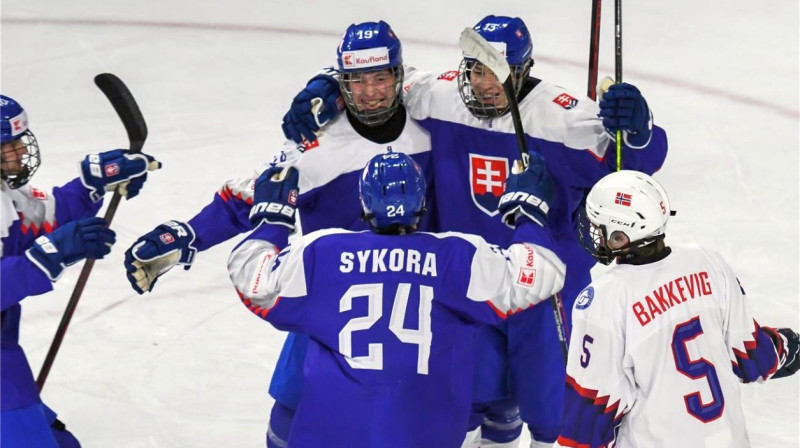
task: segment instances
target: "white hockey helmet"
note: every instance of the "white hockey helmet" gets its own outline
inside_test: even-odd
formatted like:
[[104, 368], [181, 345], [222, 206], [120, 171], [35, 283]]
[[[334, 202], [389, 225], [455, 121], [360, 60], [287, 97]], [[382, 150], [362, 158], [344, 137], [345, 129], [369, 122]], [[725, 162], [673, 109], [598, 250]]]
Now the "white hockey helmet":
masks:
[[[585, 207], [585, 215], [591, 226], [587, 226], [585, 222], [581, 227], [590, 227], [581, 229], [580, 235], [586, 249], [601, 262], [609, 264], [622, 249], [646, 246], [664, 234], [667, 222], [672, 213], [667, 195], [663, 187], [650, 176], [641, 172], [629, 170], [623, 170], [607, 175], [594, 185], [587, 197]], [[590, 237], [592, 241], [585, 241], [586, 237]]]

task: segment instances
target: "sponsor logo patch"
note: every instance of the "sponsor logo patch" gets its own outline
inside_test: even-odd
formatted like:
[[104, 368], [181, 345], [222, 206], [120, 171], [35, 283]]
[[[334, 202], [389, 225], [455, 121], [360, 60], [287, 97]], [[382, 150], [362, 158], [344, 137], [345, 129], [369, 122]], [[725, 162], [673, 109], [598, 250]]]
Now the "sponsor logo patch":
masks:
[[22, 113], [15, 117], [10, 118], [9, 121], [12, 127], [12, 136], [16, 137], [16, 136], [25, 132], [28, 128], [28, 121], [26, 113], [23, 111]]
[[169, 233], [164, 233], [159, 236], [159, 237], [163, 244], [171, 244], [175, 241], [173, 236]]
[[120, 168], [119, 164], [115, 163], [110, 163], [104, 166], [105, 176], [108, 177], [112, 177], [118, 175], [120, 172]]
[[456, 70], [452, 70], [443, 73], [439, 75], [437, 79], [442, 80], [452, 81], [458, 77], [459, 72]]
[[37, 199], [45, 201], [46, 199], [47, 201], [47, 193], [43, 191], [36, 188], [31, 187], [30, 191], [31, 191], [32, 196]]
[[578, 100], [570, 95], [565, 93], [562, 93], [552, 100], [553, 102], [568, 110], [573, 108], [578, 105]]
[[518, 276], [517, 283], [521, 285], [531, 287], [535, 282], [535, 275], [536, 271], [535, 269], [521, 268]]
[[292, 205], [296, 205], [297, 201], [298, 193], [298, 191], [293, 189], [289, 193], [288, 199], [288, 203]]
[[388, 47], [379, 47], [375, 48], [345, 52], [342, 55], [342, 61], [343, 67], [348, 69], [365, 68], [373, 67], [388, 64], [390, 60], [389, 55]]
[[474, 154], [469, 154], [470, 170], [470, 184], [473, 201], [478, 208], [489, 216], [494, 216], [498, 214], [497, 208], [505, 187], [505, 180], [508, 176], [508, 169], [509, 163], [507, 158], [499, 157], [485, 156]]
[[591, 286], [586, 287], [578, 296], [575, 303], [575, 308], [582, 310], [588, 308], [592, 301], [594, 296], [594, 288]]

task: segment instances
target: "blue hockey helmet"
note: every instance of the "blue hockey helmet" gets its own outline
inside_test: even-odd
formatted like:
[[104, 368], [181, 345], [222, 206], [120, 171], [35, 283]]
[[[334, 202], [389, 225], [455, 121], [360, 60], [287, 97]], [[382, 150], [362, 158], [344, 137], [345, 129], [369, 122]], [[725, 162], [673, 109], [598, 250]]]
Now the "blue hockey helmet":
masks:
[[4, 95], [0, 95], [0, 134], [2, 145], [0, 156], [1, 163], [0, 174], [3, 180], [13, 189], [19, 188], [27, 183], [38, 168], [41, 162], [38, 145], [34, 135], [28, 128], [28, 120], [26, 112], [18, 102]]
[[363, 171], [359, 184], [360, 198], [364, 212], [364, 219], [369, 222], [373, 229], [381, 233], [408, 233], [415, 229], [425, 211], [426, 184], [422, 169], [411, 157], [402, 153], [389, 152], [373, 157]]
[[340, 88], [349, 112], [365, 125], [373, 126], [383, 124], [392, 117], [397, 110], [402, 99], [401, 93], [403, 77], [402, 47], [400, 41], [385, 21], [352, 24], [348, 27], [337, 50], [337, 58]]
[[[533, 47], [531, 37], [526, 25], [521, 18], [489, 15], [484, 18], [472, 28], [503, 55], [510, 66], [512, 79], [515, 95], [519, 96], [523, 83], [534, 63], [532, 56]], [[493, 76], [487, 79], [486, 70], [475, 58], [465, 54], [459, 70], [459, 88], [463, 102], [473, 115], [479, 118], [492, 118], [502, 115], [508, 111], [508, 103], [502, 90], [502, 80], [498, 80]], [[479, 92], [474, 91], [475, 84], [479, 84], [478, 88]], [[493, 84], [487, 87], [487, 83]]]

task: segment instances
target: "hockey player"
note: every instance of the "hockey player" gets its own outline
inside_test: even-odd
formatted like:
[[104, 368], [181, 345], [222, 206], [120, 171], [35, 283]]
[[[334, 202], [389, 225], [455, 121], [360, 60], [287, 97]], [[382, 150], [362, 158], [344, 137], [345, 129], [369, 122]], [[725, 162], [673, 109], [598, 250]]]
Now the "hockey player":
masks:
[[[306, 233], [325, 228], [337, 227], [353, 230], [364, 230], [368, 227], [360, 218], [361, 211], [358, 201], [358, 178], [363, 168], [372, 157], [390, 150], [411, 155], [429, 177], [430, 140], [425, 130], [409, 117], [401, 100], [403, 73], [401, 42], [385, 21], [354, 24], [348, 27], [337, 51], [337, 83], [329, 86], [326, 80], [312, 80], [309, 85], [321, 84], [328, 89], [321, 94], [337, 112], [327, 111], [330, 120], [323, 135], [311, 142], [306, 141], [299, 145], [289, 140], [271, 165], [281, 167], [292, 166], [298, 168], [300, 193], [294, 203], [283, 209], [287, 214], [271, 214], [269, 209], [252, 209], [254, 183], [265, 167], [250, 176], [227, 181], [214, 197], [213, 201], [187, 222], [171, 221], [140, 237], [126, 253], [125, 264], [132, 287], [141, 294], [152, 289], [157, 279], [176, 264], [189, 269], [197, 253], [252, 229], [251, 222], [260, 223], [262, 217], [269, 216], [270, 225], [262, 226], [261, 232], [271, 232], [267, 239], [279, 247], [284, 247], [294, 227], [294, 209], [298, 212], [302, 230]], [[302, 384], [302, 367], [307, 341], [307, 336], [289, 334], [270, 385], [270, 394], [277, 400], [270, 417], [266, 444], [271, 447], [285, 446], [292, 415], [298, 403]], [[312, 96], [297, 101], [310, 111]], [[422, 229], [430, 229], [429, 216], [425, 216], [420, 224]], [[346, 106], [346, 113], [339, 115], [339, 109]], [[426, 203], [434, 204], [431, 196]]]
[[587, 198], [582, 224], [586, 248], [602, 264], [617, 264], [583, 290], [575, 301], [568, 367], [565, 421], [556, 446], [571, 447], [750, 447], [740, 400], [739, 382], [758, 382], [794, 374], [800, 367], [798, 334], [790, 329], [762, 327], [753, 319], [744, 291], [731, 267], [717, 253], [695, 245], [665, 245], [665, 230], [671, 208], [664, 188], [646, 174], [625, 170], [607, 175], [593, 187]]
[[[623, 131], [623, 166], [652, 174], [660, 168], [667, 154], [666, 132], [652, 124], [652, 115], [638, 88], [628, 84], [612, 85], [599, 104], [560, 87], [530, 76], [533, 65], [531, 36], [521, 18], [486, 16], [473, 28], [496, 48], [501, 48], [512, 70], [512, 79], [529, 148], [544, 157], [555, 181], [555, 193], [547, 225], [556, 240], [550, 248], [568, 267], [562, 299], [567, 310], [580, 290], [589, 282], [594, 260], [582, 250], [576, 236], [576, 216], [585, 195], [594, 183], [616, 168], [613, 134]], [[436, 188], [437, 208], [433, 211], [441, 230], [478, 234], [501, 247], [513, 242], [511, 229], [502, 224], [508, 217], [500, 202], [505, 177], [518, 151], [512, 117], [500, 82], [491, 71], [467, 54], [458, 70], [436, 75], [407, 70], [404, 101], [412, 117], [431, 133], [433, 167], [436, 179], [448, 179], [448, 189]], [[529, 312], [512, 317], [499, 326], [481, 328], [475, 397], [476, 411], [470, 428], [475, 429], [486, 419], [483, 428], [484, 446], [514, 446], [523, 422], [528, 424], [534, 446], [549, 447], [559, 434], [562, 415], [564, 368], [551, 309], [538, 306]], [[287, 138], [308, 137], [317, 129], [313, 114], [294, 103], [285, 120]], [[477, 446], [481, 431], [474, 430], [464, 446]], [[309, 85], [302, 94], [308, 97], [320, 96]], [[323, 110], [335, 110], [332, 100]], [[538, 380], [527, 380], [533, 372]], [[298, 130], [294, 123], [304, 123]]]
[[104, 192], [118, 188], [129, 199], [137, 195], [147, 178], [147, 171], [159, 168], [160, 164], [147, 154], [128, 154], [123, 150], [115, 150], [87, 156], [80, 165], [80, 176], [64, 185], [47, 191], [31, 187], [28, 182], [40, 165], [40, 155], [37, 141], [28, 127], [27, 114], [20, 104], [11, 98], [0, 95], [0, 129], [2, 141], [0, 197], [2, 238], [0, 242], [2, 314], [2, 347], [0, 351], [1, 379], [0, 446], [7, 448], [28, 448], [79, 447], [79, 443], [57, 418], [55, 413], [42, 403], [30, 366], [18, 341], [21, 312], [20, 302], [27, 297], [40, 295], [52, 290], [65, 267], [86, 258], [102, 258], [109, 253], [116, 236], [101, 217], [93, 217], [101, 207]]
[[[495, 324], [509, 315], [537, 303], [562, 288], [564, 265], [548, 250], [530, 243], [514, 244], [506, 251], [478, 237], [454, 232], [439, 234], [415, 232], [425, 209], [425, 181], [420, 167], [407, 154], [388, 153], [375, 156], [364, 169], [359, 184], [361, 204], [372, 231], [322, 230], [307, 234], [280, 252], [271, 240], [272, 232], [259, 227], [230, 255], [229, 272], [242, 300], [251, 311], [280, 329], [310, 334], [311, 340], [305, 362], [305, 388], [290, 431], [288, 446], [295, 448], [314, 447], [444, 448], [461, 446], [470, 406], [474, 354], [473, 333], [478, 323]], [[522, 239], [532, 235], [548, 236], [540, 223], [545, 223], [552, 184], [543, 160], [536, 156], [528, 169], [507, 182], [531, 200], [519, 202], [514, 209]], [[290, 206], [297, 187], [297, 174], [292, 167], [285, 177], [278, 167], [266, 170], [256, 184], [254, 209], [260, 204]]]

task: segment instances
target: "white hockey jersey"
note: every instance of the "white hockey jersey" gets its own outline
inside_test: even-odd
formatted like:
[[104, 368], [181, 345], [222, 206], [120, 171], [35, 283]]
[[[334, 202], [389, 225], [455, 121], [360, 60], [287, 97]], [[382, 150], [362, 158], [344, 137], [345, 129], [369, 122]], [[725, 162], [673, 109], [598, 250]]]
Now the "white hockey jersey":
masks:
[[[360, 136], [350, 123], [346, 114], [340, 114], [329, 123], [316, 141], [299, 145], [287, 140], [282, 150], [271, 162], [255, 169], [252, 175], [226, 181], [215, 197], [214, 201], [189, 221], [196, 234], [195, 247], [202, 251], [243, 232], [250, 231], [249, 214], [253, 199], [255, 181], [269, 165], [294, 166], [299, 172], [299, 192], [297, 208], [302, 233], [333, 227], [355, 230], [368, 229], [367, 225], [361, 218], [362, 211], [358, 197], [358, 180], [361, 172], [369, 160], [376, 155], [389, 151], [401, 152], [410, 156], [422, 167], [429, 185], [434, 184], [430, 165], [431, 143], [428, 134], [418, 123], [406, 117], [402, 131], [396, 139], [387, 143], [377, 143]], [[281, 248], [286, 245], [288, 232], [284, 226], [272, 226], [273, 234], [266, 239]], [[432, 229], [432, 216], [424, 216], [420, 226], [424, 230]], [[430, 207], [435, 201], [432, 190], [427, 201]]]
[[646, 265], [617, 265], [581, 292], [575, 301], [567, 373], [568, 391], [565, 400], [565, 422], [556, 447], [667, 447], [672, 448], [709, 447], [730, 448], [750, 446], [741, 405], [739, 382], [765, 381], [781, 366], [772, 329], [759, 327], [751, 315], [744, 292], [732, 270], [718, 254], [696, 246], [676, 246], [665, 259]]

